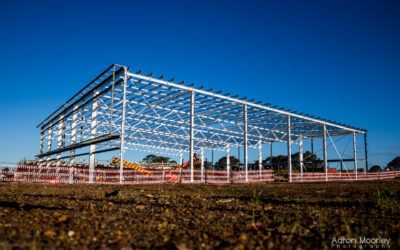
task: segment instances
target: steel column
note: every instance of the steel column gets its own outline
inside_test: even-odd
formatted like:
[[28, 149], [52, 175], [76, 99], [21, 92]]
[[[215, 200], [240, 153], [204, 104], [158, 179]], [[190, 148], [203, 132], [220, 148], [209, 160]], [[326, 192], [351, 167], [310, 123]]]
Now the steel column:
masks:
[[180, 177], [179, 179], [179, 183], [183, 182], [182, 181], [182, 171], [183, 167], [182, 169], [183, 161], [183, 150], [180, 150], [180, 166], [181, 166], [179, 170]]
[[[77, 107], [79, 106], [75, 106], [74, 111], [72, 118], [71, 133], [71, 138], [70, 143], [71, 145], [76, 143], [77, 141], [77, 122], [78, 116]], [[74, 164], [75, 160], [75, 149], [74, 149], [70, 151], [70, 164]]]
[[194, 111], [195, 113], [194, 106], [195, 104], [194, 93], [192, 90], [190, 93], [190, 153], [190, 160], [191, 176], [190, 181], [191, 179], [191, 183], [194, 183], [194, 128], [193, 130], [194, 122]]
[[301, 182], [303, 179], [303, 170], [304, 166], [303, 153], [303, 140], [304, 139], [300, 138], [299, 143], [299, 160], [300, 168], [300, 172]]
[[201, 180], [203, 183], [204, 179], [204, 148], [201, 148]]
[[112, 72], [113, 70], [112, 78], [113, 76], [112, 81], [111, 97], [110, 110], [110, 120], [109, 128], [110, 130], [109, 132], [111, 135], [112, 131], [112, 127], [114, 104], [114, 97], [115, 81], [115, 71], [116, 67], [114, 65]]
[[262, 172], [262, 140], [259, 140], [258, 145], [258, 157], [259, 165], [258, 163], [259, 167], [259, 175], [261, 180]]
[[365, 164], [366, 174], [368, 171], [368, 158], [367, 143], [367, 132], [365, 132], [364, 135], [364, 142], [365, 146], [364, 151], [365, 149], [364, 153], [365, 151]]
[[247, 135], [248, 131], [247, 130], [247, 104], [244, 104], [243, 107], [243, 120], [244, 120], [243, 124], [244, 128], [243, 127], [244, 133], [244, 157], [245, 175], [245, 179], [247, 183], [248, 181], [248, 158], [247, 145], [248, 147]]
[[[57, 147], [58, 149], [63, 147], [63, 141], [65, 133], [65, 123], [64, 116], [62, 115], [59, 117], [58, 130]], [[56, 165], [56, 174], [60, 173], [59, 172], [59, 166], [61, 163], [61, 153], [58, 153], [56, 157], [57, 158]]]
[[354, 130], [353, 133], [353, 150], [354, 164], [354, 168], [356, 181], [358, 179], [358, 175], [357, 162], [356, 147], [356, 134]]
[[227, 177], [227, 181], [229, 184], [230, 180], [230, 146], [228, 143], [226, 146], [226, 163]]
[[[75, 106], [74, 108], [74, 112], [72, 117], [71, 134], [71, 139], [70, 143], [71, 145], [76, 143], [77, 139], [77, 128], [78, 112], [77, 110], [78, 106]], [[70, 164], [69, 179], [69, 183], [72, 184], [73, 182], [73, 175], [75, 159], [75, 149], [74, 149], [70, 151]]]
[[[54, 126], [51, 126], [47, 132], [47, 152], [51, 151], [52, 147], [52, 133], [53, 135], [52, 128]], [[51, 165], [50, 164], [50, 160], [51, 158], [49, 155], [47, 158], [47, 166]]]
[[127, 78], [127, 69], [128, 68], [124, 67], [123, 90], [122, 109], [121, 129], [120, 140], [120, 175], [119, 180], [120, 178], [120, 184], [123, 184], [124, 179], [123, 178], [123, 170], [124, 166], [123, 163], [124, 157], [125, 131], [126, 108], [126, 98]]
[[287, 145], [288, 159], [289, 177], [289, 182], [292, 182], [292, 167], [291, 150], [291, 128], [290, 121], [290, 117], [288, 114], [287, 119]]
[[41, 134], [40, 141], [40, 154], [44, 153], [44, 132], [42, 127], [41, 133], [40, 136]]
[[[96, 137], [97, 133], [97, 126], [98, 106], [98, 100], [97, 98], [93, 100], [91, 112], [91, 121], [90, 138], [92, 139]], [[95, 158], [96, 144], [91, 144], [89, 147], [89, 183], [93, 183], [94, 178], [95, 164]], [[97, 91], [92, 94], [95, 96], [99, 93]]]
[[323, 124], [323, 152], [324, 168], [325, 176], [325, 180], [328, 181], [328, 171], [327, 154], [326, 137], [326, 126], [327, 125]]

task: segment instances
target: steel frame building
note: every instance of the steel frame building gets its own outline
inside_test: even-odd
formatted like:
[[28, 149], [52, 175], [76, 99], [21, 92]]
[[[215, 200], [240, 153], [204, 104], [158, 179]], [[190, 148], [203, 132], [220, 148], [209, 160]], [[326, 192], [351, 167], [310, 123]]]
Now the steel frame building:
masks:
[[[204, 149], [226, 150], [227, 158], [227, 171], [229, 172], [230, 146], [242, 146], [244, 153], [244, 165], [247, 181], [248, 159], [248, 148], [257, 148], [259, 153], [259, 166], [261, 170], [262, 154], [262, 145], [277, 142], [287, 142], [289, 177], [291, 182], [292, 171], [291, 144], [299, 144], [300, 171], [303, 171], [303, 140], [321, 138], [323, 142], [323, 163], [326, 174], [328, 164], [326, 142], [328, 137], [348, 135], [353, 136], [353, 161], [357, 172], [356, 134], [363, 134], [365, 146], [365, 165], [367, 170], [366, 130], [305, 114], [283, 109], [269, 104], [221, 93], [221, 91], [205, 90], [201, 87], [195, 88], [193, 84], [175, 83], [174, 79], [165, 80], [163, 76], [156, 78], [153, 74], [143, 75], [141, 71], [134, 73], [125, 66], [113, 64], [103, 72], [38, 125], [41, 131], [40, 153], [37, 157], [44, 163], [49, 161], [54, 154], [58, 163], [67, 157], [72, 165], [77, 156], [89, 155], [89, 170], [94, 171], [96, 154], [119, 149], [121, 159], [120, 174], [120, 183], [122, 183], [123, 173], [122, 161], [126, 150], [147, 150], [157, 149], [172, 155], [180, 155], [182, 160], [182, 152], [190, 152], [190, 170], [194, 172], [193, 156], [195, 152], [199, 153], [204, 163]], [[89, 147], [89, 153], [76, 154], [76, 149]]]

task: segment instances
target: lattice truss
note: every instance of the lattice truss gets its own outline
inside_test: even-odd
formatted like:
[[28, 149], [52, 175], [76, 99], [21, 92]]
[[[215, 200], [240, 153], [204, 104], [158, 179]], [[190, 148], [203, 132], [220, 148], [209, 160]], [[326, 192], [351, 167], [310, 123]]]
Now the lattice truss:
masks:
[[39, 124], [41, 131], [41, 142], [40, 157], [58, 154], [58, 159], [65, 151], [75, 155], [75, 149], [90, 146], [98, 152], [120, 148], [143, 151], [158, 149], [174, 155], [181, 151], [189, 151], [193, 141], [193, 150], [198, 152], [203, 149], [214, 149], [221, 150], [227, 146], [245, 146], [255, 148], [261, 144], [275, 142], [287, 142], [296, 143], [301, 139], [322, 138], [325, 130], [330, 136], [349, 135], [355, 133], [365, 133], [365, 130], [313, 116], [284, 109], [265, 103], [257, 102], [211, 89], [205, 90], [201, 87], [195, 88], [193, 84], [175, 83], [174, 79], [166, 80], [161, 76], [156, 78], [153, 74], [145, 75], [140, 71], [133, 74], [127, 67], [113, 64], [52, 114]]

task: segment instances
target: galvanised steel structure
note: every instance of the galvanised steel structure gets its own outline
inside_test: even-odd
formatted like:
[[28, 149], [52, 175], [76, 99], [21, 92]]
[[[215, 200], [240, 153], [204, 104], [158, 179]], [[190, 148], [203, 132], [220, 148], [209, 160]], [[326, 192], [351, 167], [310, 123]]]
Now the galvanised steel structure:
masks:
[[[287, 142], [287, 147], [290, 182], [292, 174], [291, 144], [299, 144], [300, 166], [303, 166], [303, 139], [323, 138], [323, 156], [325, 172], [327, 173], [327, 150], [326, 146], [327, 136], [353, 135], [353, 143], [355, 172], [357, 169], [356, 134], [364, 134], [365, 150], [365, 161], [367, 167], [366, 130], [273, 106], [269, 104], [232, 96], [228, 93], [224, 94], [220, 91], [206, 90], [201, 87], [195, 88], [193, 84], [175, 83], [174, 79], [165, 80], [163, 76], [156, 78], [153, 74], [143, 75], [141, 71], [134, 73], [124, 66], [113, 64], [37, 126], [41, 128], [40, 152], [38, 156], [44, 163], [55, 156], [58, 163], [67, 157], [73, 165], [76, 156], [89, 155], [89, 170], [94, 171], [96, 154], [113, 150], [119, 150], [122, 163], [125, 150], [148, 150], [157, 149], [172, 155], [181, 155], [182, 161], [182, 152], [189, 152], [192, 174], [194, 170], [193, 157], [195, 151], [199, 153], [204, 163], [204, 149], [224, 149], [230, 156], [230, 146], [242, 146], [244, 150], [244, 165], [247, 181], [248, 157], [248, 148], [257, 148], [259, 152], [259, 166], [261, 170], [262, 154], [262, 145], [275, 142]], [[89, 147], [89, 153], [76, 154], [76, 149]], [[121, 163], [120, 170], [120, 180], [122, 184], [123, 168]], [[227, 170], [229, 173], [229, 157], [227, 157]]]

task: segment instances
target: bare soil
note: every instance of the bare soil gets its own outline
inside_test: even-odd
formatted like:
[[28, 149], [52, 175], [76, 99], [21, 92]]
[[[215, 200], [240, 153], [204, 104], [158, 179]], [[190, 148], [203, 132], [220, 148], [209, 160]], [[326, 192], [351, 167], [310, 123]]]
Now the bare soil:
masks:
[[116, 248], [135, 249], [139, 248], [186, 249], [196, 248], [209, 249], [220, 248], [253, 249], [260, 248], [285, 249], [289, 248], [310, 249], [331, 248], [332, 239], [341, 237], [356, 238], [360, 237], [385, 238], [391, 239], [390, 248], [395, 249], [400, 247], [400, 180], [336, 183], [290, 184], [286, 183], [235, 185], [144, 185], [133, 186], [75, 184], [71, 185], [16, 183], [0, 183], [0, 249], [24, 248], [39, 249], [69, 248], [73, 249], [92, 248], [112, 249]]

